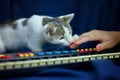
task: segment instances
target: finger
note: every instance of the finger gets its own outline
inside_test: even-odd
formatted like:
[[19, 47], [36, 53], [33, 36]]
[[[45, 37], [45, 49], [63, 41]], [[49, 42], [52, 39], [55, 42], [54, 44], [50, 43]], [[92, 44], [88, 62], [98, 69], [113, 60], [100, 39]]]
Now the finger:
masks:
[[102, 39], [101, 35], [99, 35], [95, 32], [97, 31], [92, 31], [84, 33], [83, 34], [79, 36], [79, 39], [74, 41], [69, 47], [71, 48], [75, 48], [82, 44], [87, 42], [90, 41], [102, 41]]
[[87, 32], [82, 34], [79, 36], [79, 40], [80, 39], [83, 37], [91, 35], [90, 34], [90, 32]]
[[74, 45], [70, 45], [69, 48], [74, 49], [79, 47], [79, 45], [72, 44]]
[[73, 49], [74, 48], [80, 47], [78, 46], [80, 45], [75, 43], [87, 34], [88, 33], [84, 33], [78, 37], [80, 38], [72, 42], [69, 46], [69, 47]]
[[91, 41], [98, 40], [98, 38], [95, 38], [91, 36], [85, 36], [80, 39], [74, 41], [69, 47], [73, 49], [74, 48], [80, 47], [78, 46], [86, 42]]
[[102, 43], [101, 43], [96, 46], [97, 51], [99, 52], [106, 49], [107, 49], [111, 48], [115, 45], [110, 42], [112, 41], [107, 41]]
[[77, 48], [79, 47], [79, 45], [72, 43], [68, 46], [72, 49]]
[[73, 42], [73, 44], [80, 45], [89, 41], [101, 41], [101, 38], [99, 36], [93, 35], [86, 35], [84, 36], [83, 36], [77, 40]]

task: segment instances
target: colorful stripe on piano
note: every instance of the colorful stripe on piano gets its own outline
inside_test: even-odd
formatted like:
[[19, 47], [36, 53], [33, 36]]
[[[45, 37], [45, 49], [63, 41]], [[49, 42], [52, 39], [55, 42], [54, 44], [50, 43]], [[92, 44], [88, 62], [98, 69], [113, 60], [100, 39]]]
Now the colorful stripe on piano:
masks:
[[34, 52], [36, 53], [32, 52], [19, 53], [11, 54], [0, 54], [0, 59], [4, 59], [17, 58], [24, 58], [33, 57], [37, 55], [38, 56], [44, 56], [49, 55], [47, 56], [52, 55], [61, 55], [68, 54], [66, 55], [73, 54], [78, 53], [76, 54], [83, 53], [92, 53], [96, 51], [96, 48], [87, 48], [85, 49], [79, 49], [73, 50], [67, 51], [69, 50], [55, 51], [48, 51]]

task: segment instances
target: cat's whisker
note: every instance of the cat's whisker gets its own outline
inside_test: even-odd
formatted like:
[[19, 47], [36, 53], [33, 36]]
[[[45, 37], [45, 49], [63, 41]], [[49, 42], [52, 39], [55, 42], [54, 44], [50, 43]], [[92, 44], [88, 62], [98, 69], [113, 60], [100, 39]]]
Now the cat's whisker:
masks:
[[61, 50], [63, 50], [65, 48], [62, 44], [59, 48]]
[[62, 48], [62, 45], [60, 45], [54, 50], [58, 50]]
[[57, 50], [61, 49], [62, 46], [61, 45], [57, 48], [55, 49]]
[[53, 50], [56, 50], [60, 48], [61, 46], [62, 45], [57, 45], [55, 46], [54, 46]]
[[64, 50], [65, 48], [65, 46], [62, 46], [61, 50]]

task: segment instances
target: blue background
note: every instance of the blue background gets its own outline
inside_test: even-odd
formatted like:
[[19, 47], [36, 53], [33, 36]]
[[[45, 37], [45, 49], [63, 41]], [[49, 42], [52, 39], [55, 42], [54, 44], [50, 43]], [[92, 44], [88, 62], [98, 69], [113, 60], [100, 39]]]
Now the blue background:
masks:
[[[34, 14], [42, 15], [46, 15], [56, 17], [62, 15], [73, 13], [75, 13], [75, 16], [71, 23], [73, 29], [73, 33], [79, 34], [79, 35], [85, 32], [95, 29], [111, 31], [113, 30], [118, 31], [120, 30], [120, 0], [1, 0], [0, 3], [0, 23], [2, 23], [10, 19], [17, 19], [23, 17], [29, 17], [33, 15]], [[66, 79], [73, 80], [95, 80], [103, 80], [107, 78], [115, 78], [119, 80], [120, 80], [119, 73], [120, 75], [120, 67], [115, 65], [111, 60], [94, 60], [96, 61], [92, 61], [90, 65], [86, 64], [86, 66], [93, 66], [94, 68], [93, 70], [89, 71], [86, 70], [82, 68], [81, 67], [82, 64], [78, 67], [82, 69], [76, 70], [75, 68], [73, 69], [65, 69], [61, 68], [57, 69], [56, 68], [44, 70], [44, 71], [36, 73], [31, 76], [21, 76], [16, 78], [15, 75], [13, 78], [9, 78], [9, 79], [32, 80], [40, 79], [45, 80], [62, 80]], [[96, 43], [93, 44], [92, 41], [91, 43], [87, 43], [83, 45], [81, 45], [82, 49], [84, 47], [88, 47], [95, 46]], [[48, 47], [44, 47], [47, 49], [48, 49]]]

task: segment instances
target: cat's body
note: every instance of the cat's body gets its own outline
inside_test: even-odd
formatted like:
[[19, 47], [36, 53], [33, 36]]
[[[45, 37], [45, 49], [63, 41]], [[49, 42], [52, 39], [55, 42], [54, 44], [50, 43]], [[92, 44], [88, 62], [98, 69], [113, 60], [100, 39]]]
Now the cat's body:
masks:
[[[49, 42], [53, 44], [59, 44], [68, 45], [74, 40], [72, 36], [72, 30], [69, 24], [73, 17], [73, 14], [69, 14], [69, 15], [62, 16], [55, 18], [47, 16], [45, 16], [33, 15], [32, 17], [28, 18], [22, 18], [12, 22], [8, 22], [0, 26], [0, 53], [3, 52], [5, 52], [7, 48], [8, 49], [13, 50], [18, 48], [21, 47], [27, 47], [31, 49], [33, 51], [39, 51], [43, 50], [41, 48], [45, 42]], [[78, 36], [75, 36], [75, 40], [77, 37]]]

